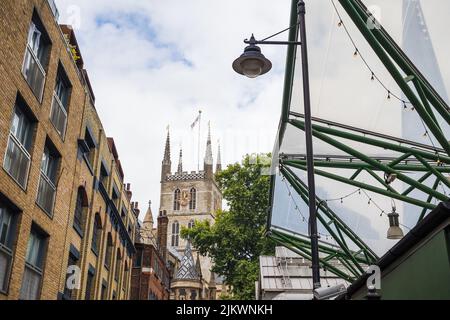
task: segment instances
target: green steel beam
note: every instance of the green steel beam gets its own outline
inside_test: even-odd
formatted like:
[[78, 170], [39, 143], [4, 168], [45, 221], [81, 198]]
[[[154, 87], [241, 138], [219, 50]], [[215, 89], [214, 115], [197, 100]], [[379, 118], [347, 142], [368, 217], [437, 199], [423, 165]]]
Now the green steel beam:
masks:
[[[359, 236], [355, 233], [327, 206], [325, 204], [323, 200], [316, 196], [316, 201], [318, 209], [320, 209], [318, 216], [321, 220], [321, 222], [330, 234], [334, 237], [337, 242], [339, 239], [334, 232], [334, 231], [324, 219], [320, 213], [321, 212], [326, 215], [328, 219], [332, 222], [335, 228], [346, 235], [356, 246], [366, 252], [373, 262], [378, 259], [377, 255], [369, 248]], [[308, 203], [308, 192], [306, 184], [298, 177], [295, 174], [289, 167], [283, 166], [279, 169], [292, 186], [302, 198], [305, 203]], [[346, 250], [343, 246], [347, 247], [344, 239], [344, 245], [341, 244], [341, 249]], [[370, 261], [359, 260], [358, 262], [369, 263]]]
[[[375, 37], [395, 62], [403, 71], [406, 74], [414, 75], [415, 78], [419, 80], [421, 85], [424, 89], [426, 95], [436, 109], [447, 123], [450, 124], [450, 108], [441, 96], [437, 92], [429, 82], [417, 68], [393, 39], [381, 24], [377, 24], [381, 27], [373, 29], [372, 31]], [[367, 7], [359, 0], [354, 0], [355, 7], [359, 15], [363, 20], [368, 21], [369, 17]]]
[[[394, 151], [399, 152], [403, 154], [410, 153], [414, 155], [417, 154], [429, 160], [438, 162], [439, 161], [450, 165], [450, 158], [449, 156], [408, 147], [403, 146], [396, 144], [372, 138], [367, 137], [352, 133], [328, 127], [313, 124], [313, 130], [331, 135], [342, 138], [347, 139], [381, 148]], [[290, 120], [290, 123], [304, 131], [304, 122], [297, 120]]]
[[[310, 248], [307, 243], [301, 244], [301, 241], [288, 235], [272, 229], [269, 234], [270, 238], [286, 247], [296, 253], [300, 255], [306, 259], [311, 261]], [[349, 282], [352, 282], [358, 278], [361, 274], [357, 273], [354, 277], [350, 277], [349, 275], [330, 264], [326, 259], [320, 258], [320, 264], [322, 268], [325, 268], [330, 271], [334, 274], [343, 279]], [[335, 251], [327, 254], [332, 254], [339, 257], [342, 255], [339, 251]], [[346, 269], [353, 274], [355, 273], [350, 270], [352, 269]]]
[[[317, 218], [339, 245], [344, 252], [347, 256], [359, 270], [360, 273], [363, 273], [364, 271], [353, 255], [351, 253], [344, 239], [340, 239], [338, 236], [325, 220], [323, 216], [317, 213]], [[280, 168], [281, 173], [287, 178], [293, 187], [299, 194], [306, 203], [308, 203], [308, 196], [304, 194], [308, 190], [301, 190], [297, 184], [297, 182], [292, 179], [284, 168]]]
[[[380, 171], [380, 169], [363, 162], [352, 162], [336, 161], [332, 160], [328, 161], [324, 160], [315, 160], [314, 164], [318, 167], [333, 168], [343, 169], [360, 170], [359, 173], [364, 169], [375, 171]], [[401, 165], [391, 165], [389, 162], [388, 166], [395, 170], [401, 171], [420, 172], [428, 172], [429, 170], [428, 168], [422, 165], [413, 165], [409, 164]], [[436, 171], [446, 173], [450, 173], [450, 166], [432, 166]], [[288, 160], [302, 165], [306, 165], [306, 160]]]
[[[416, 180], [420, 183], [422, 183], [426, 180], [431, 176], [432, 176], [432, 172], [428, 171], [430, 172], [426, 172], [419, 180]], [[417, 189], [413, 186], [409, 186], [402, 194], [404, 196], [406, 196], [415, 189]]]
[[[356, 5], [354, 0], [339, 0], [340, 3], [373, 50], [384, 65], [402, 91], [415, 108], [418, 113], [433, 135], [449, 156], [450, 154], [450, 144], [442, 133], [442, 132], [414, 92], [409, 86], [404, 77], [397, 68], [391, 58], [374, 35], [374, 31], [370, 29], [366, 22], [369, 20], [363, 20], [362, 16], [366, 16], [370, 19], [368, 13], [364, 13], [358, 12], [358, 6]], [[407, 72], [406, 75], [414, 75], [416, 74]], [[375, 30], [378, 28], [372, 28]]]
[[[425, 216], [427, 209], [425, 208], [424, 207], [420, 215], [417, 223], [419, 223]], [[439, 184], [439, 179], [437, 178], [433, 186], [433, 189], [437, 189], [437, 188]], [[432, 198], [430, 195], [427, 200], [427, 202], [431, 202]]]
[[[436, 198], [442, 201], [447, 201], [448, 197], [432, 189], [425, 185], [419, 183], [413, 179], [400, 172], [393, 169], [386, 165], [381, 163], [366, 155], [352, 148], [347, 145], [336, 140], [324, 134], [313, 128], [313, 135], [317, 138], [367, 163], [373, 166], [378, 168], [383, 171], [390, 174], [396, 174], [398, 179], [412, 186], [414, 186], [419, 190], [432, 195]], [[304, 131], [304, 125], [301, 121], [295, 120], [289, 121], [295, 126]], [[417, 153], [411, 151], [414, 155]]]
[[[393, 193], [387, 190], [383, 189], [364, 183], [358, 181], [350, 180], [344, 177], [331, 173], [317, 169], [316, 168], [315, 173], [322, 176], [333, 180], [351, 185], [363, 189], [373, 192], [405, 202], [410, 203], [423, 208], [434, 209], [436, 206], [432, 204], [412, 198], [395, 193]], [[288, 165], [297, 169], [306, 170], [306, 166], [302, 166], [288, 161], [284, 161], [283, 164]]]
[[425, 161], [421, 156], [417, 155], [415, 157], [431, 172], [443, 183], [448, 187], [450, 188], [450, 181], [438, 170]]

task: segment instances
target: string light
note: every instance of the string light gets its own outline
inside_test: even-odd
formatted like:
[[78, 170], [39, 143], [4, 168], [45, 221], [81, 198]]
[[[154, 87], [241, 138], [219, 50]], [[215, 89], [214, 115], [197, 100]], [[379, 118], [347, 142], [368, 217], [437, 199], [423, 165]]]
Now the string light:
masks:
[[[334, 1], [335, 0], [331, 0], [332, 4], [337, 15], [349, 39], [355, 48], [355, 52], [354, 55], [355, 57], [359, 55], [364, 64], [367, 68], [372, 74], [372, 80], [376, 79], [381, 86], [388, 92], [388, 96], [386, 97], [390, 100], [392, 96], [403, 104], [404, 109], [407, 109], [407, 105], [411, 105], [411, 112], [416, 110], [412, 103], [401, 98], [397, 95], [391, 92], [389, 88], [377, 77], [365, 58], [359, 51], [354, 40], [345, 24], [339, 11]], [[428, 131], [424, 137], [428, 136], [434, 148], [436, 148], [431, 138], [428, 134]], [[419, 116], [422, 122], [424, 129], [427, 130], [427, 128], [421, 117]]]
[[373, 82], [375, 80], [375, 76], [374, 72], [372, 72], [371, 79]]

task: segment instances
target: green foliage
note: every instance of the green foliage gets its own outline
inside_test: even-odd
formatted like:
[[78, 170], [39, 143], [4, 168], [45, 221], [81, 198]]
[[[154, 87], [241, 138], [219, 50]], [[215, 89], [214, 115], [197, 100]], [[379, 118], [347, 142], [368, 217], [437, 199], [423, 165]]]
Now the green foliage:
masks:
[[[259, 262], [259, 255], [274, 254], [274, 243], [265, 236], [265, 228], [267, 220], [267, 209], [269, 205], [270, 176], [261, 174], [262, 170], [266, 169], [268, 163], [260, 160], [271, 156], [269, 155], [254, 157], [246, 156], [241, 164], [235, 163], [216, 175], [216, 180], [229, 207], [229, 211], [217, 211], [215, 222], [212, 226], [208, 221], [197, 222], [192, 229], [183, 229], [181, 235], [185, 238], [189, 237], [201, 254], [210, 256], [213, 260], [215, 265], [213, 271], [223, 276], [226, 284], [232, 288], [232, 298], [237, 299], [254, 299], [255, 282], [258, 278]], [[230, 296], [224, 296], [226, 300]]]

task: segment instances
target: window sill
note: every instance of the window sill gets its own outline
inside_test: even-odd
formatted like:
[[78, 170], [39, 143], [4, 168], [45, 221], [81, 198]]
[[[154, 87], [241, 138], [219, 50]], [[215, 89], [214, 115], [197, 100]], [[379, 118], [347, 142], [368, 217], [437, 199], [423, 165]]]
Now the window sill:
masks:
[[83, 239], [84, 237], [84, 233], [81, 227], [76, 224], [73, 224], [73, 227], [77, 233], [80, 237], [81, 238]]
[[54, 216], [53, 213], [50, 213], [46, 210], [37, 202], [36, 201], [36, 205], [51, 219], [52, 221]]
[[96, 249], [92, 247], [91, 246], [91, 251], [98, 259], [99, 254], [98, 251], [98, 249]]

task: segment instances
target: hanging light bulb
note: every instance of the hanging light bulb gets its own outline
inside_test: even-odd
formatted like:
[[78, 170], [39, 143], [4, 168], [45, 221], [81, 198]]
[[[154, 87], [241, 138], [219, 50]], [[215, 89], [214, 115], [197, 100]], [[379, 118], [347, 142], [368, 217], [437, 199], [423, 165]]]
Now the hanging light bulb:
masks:
[[358, 50], [359, 49], [355, 48], [354, 57], [357, 57], [358, 55]]
[[425, 137], [427, 137], [428, 133], [427, 131], [422, 135]]
[[396, 209], [397, 208], [393, 207], [392, 212], [388, 214], [389, 224], [389, 228], [387, 232], [387, 239], [393, 240], [397, 240], [403, 238], [404, 235], [402, 230], [399, 225], [399, 216], [397, 212], [396, 214]]
[[389, 90], [388, 93], [387, 99], [390, 100], [391, 98], [391, 93]]
[[375, 79], [375, 75], [372, 71], [371, 80], [374, 81]]
[[406, 111], [407, 107], [407, 106], [405, 101], [403, 101], [403, 106]]
[[338, 24], [338, 27], [341, 27], [343, 24], [342, 20], [340, 20]]

